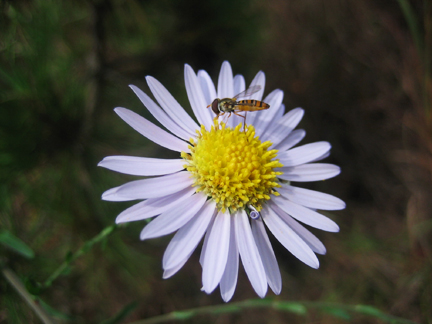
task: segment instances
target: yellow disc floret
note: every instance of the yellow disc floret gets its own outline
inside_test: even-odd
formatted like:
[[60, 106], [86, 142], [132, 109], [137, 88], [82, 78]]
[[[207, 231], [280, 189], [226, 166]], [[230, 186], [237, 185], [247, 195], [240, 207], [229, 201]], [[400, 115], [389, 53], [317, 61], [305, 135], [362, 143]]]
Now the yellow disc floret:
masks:
[[191, 139], [190, 154], [182, 152], [181, 155], [188, 163], [185, 167], [195, 179], [194, 184], [197, 188], [197, 192], [203, 192], [217, 203], [217, 208], [223, 211], [227, 209], [234, 211], [245, 208], [251, 204], [260, 212], [263, 202], [270, 199], [270, 194], [279, 195], [273, 188], [281, 187], [276, 176], [283, 173], [274, 171], [274, 169], [282, 166], [276, 158], [277, 150], [268, 150], [272, 143], [268, 141], [262, 143], [256, 135], [253, 125], [248, 125], [246, 131], [241, 130], [241, 123], [235, 128], [228, 128], [223, 122], [219, 125], [217, 120], [209, 132], [202, 126], [195, 141]]

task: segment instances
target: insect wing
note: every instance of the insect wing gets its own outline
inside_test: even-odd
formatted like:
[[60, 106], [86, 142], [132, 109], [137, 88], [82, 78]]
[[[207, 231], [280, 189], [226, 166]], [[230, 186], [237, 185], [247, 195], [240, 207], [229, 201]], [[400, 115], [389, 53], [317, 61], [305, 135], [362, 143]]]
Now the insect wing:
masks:
[[247, 90], [243, 91], [236, 95], [233, 99], [244, 98], [250, 96], [255, 93], [262, 89], [260, 85], [253, 85], [255, 86], [250, 86]]

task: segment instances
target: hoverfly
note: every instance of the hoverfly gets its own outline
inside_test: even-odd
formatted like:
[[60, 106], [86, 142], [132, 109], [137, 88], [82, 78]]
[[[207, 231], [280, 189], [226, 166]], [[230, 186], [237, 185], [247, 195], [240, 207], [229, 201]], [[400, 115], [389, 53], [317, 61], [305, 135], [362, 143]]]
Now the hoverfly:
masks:
[[268, 109], [270, 105], [264, 102], [256, 100], [250, 99], [236, 101], [238, 99], [243, 97], [247, 97], [257, 92], [261, 89], [261, 85], [256, 85], [250, 87], [246, 90], [238, 94], [232, 98], [225, 98], [221, 99], [217, 98], [206, 108], [211, 108], [216, 115], [215, 120], [220, 116], [226, 114], [224, 113], [229, 113], [228, 118], [230, 117], [232, 113], [245, 119], [245, 116], [238, 114], [238, 112], [246, 111], [256, 111]]

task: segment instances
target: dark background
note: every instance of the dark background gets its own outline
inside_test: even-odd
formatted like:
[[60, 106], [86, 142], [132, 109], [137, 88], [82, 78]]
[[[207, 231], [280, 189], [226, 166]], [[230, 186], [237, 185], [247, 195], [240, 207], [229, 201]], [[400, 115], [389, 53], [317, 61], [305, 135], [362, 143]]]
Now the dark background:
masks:
[[[320, 0], [216, 1], [134, 0], [82, 1], [22, 0], [0, 2], [0, 226], [26, 243], [35, 253], [35, 258], [25, 258], [0, 245], [1, 265], [13, 270], [28, 285], [28, 289], [51, 307], [58, 318], [76, 323], [98, 323], [114, 315], [132, 302], [136, 305], [127, 320], [137, 320], [177, 310], [222, 303], [218, 290], [209, 296], [201, 291], [201, 269], [196, 252], [180, 272], [167, 281], [162, 279], [161, 259], [169, 237], [140, 242], [139, 233], [145, 223], [139, 221], [120, 228], [71, 264], [69, 271], [45, 290], [36, 289], [66, 258], [115, 220], [116, 214], [132, 204], [104, 202], [99, 199], [103, 191], [135, 178], [97, 168], [96, 164], [107, 155], [133, 155], [153, 157], [176, 157], [144, 138], [118, 118], [112, 109], [118, 106], [126, 107], [154, 121], [128, 87], [132, 83], [149, 93], [144, 77], [149, 74], [160, 80], [185, 108], [190, 111], [183, 79], [184, 62], [196, 69], [206, 69], [216, 82], [222, 61], [229, 60], [235, 73], [244, 74], [247, 84], [260, 69], [266, 73], [266, 94], [276, 88], [282, 89], [287, 110], [301, 106], [306, 112], [300, 126], [308, 132], [302, 143], [325, 140], [332, 144], [332, 156], [325, 161], [342, 166], [342, 174], [336, 178], [306, 186], [341, 197], [347, 204], [346, 210], [328, 214], [342, 227], [338, 234], [313, 231], [327, 246], [327, 256], [320, 257], [321, 269], [311, 269], [294, 258], [275, 240], [273, 245], [282, 271], [283, 287], [279, 300], [302, 300], [371, 305], [389, 314], [424, 323], [432, 322], [432, 234], [432, 150], [431, 63], [432, 27], [431, 4], [427, 1], [354, 1]], [[260, 309], [235, 314], [196, 318], [193, 323], [344, 323], [348, 321], [317, 312], [304, 317]], [[39, 323], [38, 319], [2, 277], [0, 281], [0, 323]], [[233, 302], [256, 297], [242, 269]], [[382, 323], [376, 319], [357, 316], [350, 321], [357, 323]], [[405, 7], [407, 3], [412, 9], [412, 16]]]

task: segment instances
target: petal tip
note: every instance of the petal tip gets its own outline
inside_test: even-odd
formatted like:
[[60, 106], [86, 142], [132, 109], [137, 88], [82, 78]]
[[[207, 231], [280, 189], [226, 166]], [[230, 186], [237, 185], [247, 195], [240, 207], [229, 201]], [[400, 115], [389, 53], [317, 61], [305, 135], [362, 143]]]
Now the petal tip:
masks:
[[129, 87], [135, 94], [138, 94], [136, 93], [140, 91], [140, 89], [138, 87], [132, 84], [130, 84]]
[[233, 295], [231, 294], [227, 295], [221, 294], [221, 296], [224, 302], [226, 302], [226, 303], [230, 301], [231, 300]]
[[101, 196], [101, 199], [107, 201], [111, 201], [113, 200], [112, 198], [114, 197], [111, 197], [115, 194], [115, 190], [110, 189], [110, 190], [105, 191]]
[[117, 217], [115, 220], [115, 224], [120, 224], [128, 222], [129, 220], [123, 218], [125, 217]]
[[121, 107], [117, 107], [113, 109], [115, 110], [114, 111], [118, 114], [119, 114], [127, 110], [128, 110], [128, 109]]
[[265, 288], [261, 291], [257, 291], [255, 290], [257, 294], [260, 298], [265, 298], [265, 297], [267, 293], [267, 286], [265, 286]]

